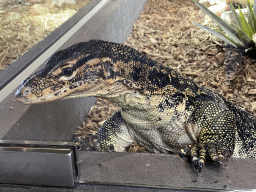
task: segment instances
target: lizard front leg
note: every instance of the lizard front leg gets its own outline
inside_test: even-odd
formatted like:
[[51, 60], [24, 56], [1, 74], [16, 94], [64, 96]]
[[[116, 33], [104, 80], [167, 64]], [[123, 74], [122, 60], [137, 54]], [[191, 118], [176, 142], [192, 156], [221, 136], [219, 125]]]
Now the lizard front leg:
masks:
[[121, 115], [121, 111], [119, 110], [110, 117], [103, 125], [98, 131], [97, 134], [99, 140], [100, 146], [101, 151], [110, 151], [123, 152], [125, 149], [127, 147], [133, 143], [134, 143], [134, 141], [131, 136], [128, 130], [128, 128], [124, 120]]
[[224, 111], [215, 116], [211, 123], [209, 122], [208, 126], [202, 128], [197, 143], [191, 145], [187, 148], [181, 151], [181, 154], [189, 154], [191, 158], [193, 165], [200, 173], [205, 162], [206, 156], [207, 154], [213, 161], [221, 164], [229, 158], [233, 154], [235, 143], [234, 145], [235, 136], [236, 124], [234, 116], [230, 111]]
[[83, 140], [83, 144], [80, 143], [80, 147], [82, 144], [82, 149], [86, 150], [103, 151], [110, 151], [123, 152], [125, 149], [127, 147], [134, 142], [129, 132], [126, 124], [121, 115], [120, 109], [119, 111], [115, 112], [109, 119], [104, 122], [103, 126], [99, 129], [97, 133], [84, 141]]

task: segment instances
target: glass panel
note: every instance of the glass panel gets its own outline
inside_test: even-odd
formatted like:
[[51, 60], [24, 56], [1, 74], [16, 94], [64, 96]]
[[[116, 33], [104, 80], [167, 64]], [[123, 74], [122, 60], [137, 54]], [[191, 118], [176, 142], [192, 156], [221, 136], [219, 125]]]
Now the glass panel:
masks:
[[72, 16], [81, 8], [92, 0], [62, 0], [58, 1], [52, 0], [2, 0], [0, 3], [0, 67], [0, 73], [10, 64], [17, 59], [34, 45], [40, 41], [50, 33], [57, 28]]

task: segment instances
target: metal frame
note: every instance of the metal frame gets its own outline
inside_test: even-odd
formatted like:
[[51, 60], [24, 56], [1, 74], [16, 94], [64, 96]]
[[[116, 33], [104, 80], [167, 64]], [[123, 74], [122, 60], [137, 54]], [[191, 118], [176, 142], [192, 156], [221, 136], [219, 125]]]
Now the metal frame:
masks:
[[[0, 75], [0, 139], [11, 140], [13, 141], [0, 141], [0, 183], [12, 183], [11, 185], [1, 184], [0, 190], [8, 191], [19, 191], [25, 189], [32, 191], [59, 191], [59, 188], [51, 187], [46, 188], [37, 186], [21, 185], [17, 186], [13, 184], [25, 184], [61, 186], [76, 186], [70, 189], [61, 188], [62, 191], [82, 191], [86, 190], [103, 191], [159, 191], [180, 190], [184, 191], [197, 190], [206, 191], [244, 189], [256, 188], [255, 160], [235, 159], [231, 158], [226, 165], [222, 166], [208, 162], [200, 175], [195, 171], [190, 163], [174, 155], [126, 153], [103, 153], [81, 151], [73, 152], [73, 145], [65, 142], [72, 140], [72, 134], [75, 128], [83, 122], [86, 113], [95, 102], [94, 98], [83, 98], [74, 100], [65, 100], [30, 106], [26, 106], [14, 101], [15, 87], [32, 72], [39, 69], [55, 51], [65, 48], [75, 43], [89, 40], [94, 38], [118, 42], [124, 42], [131, 30], [134, 23], [147, 0], [93, 0], [70, 19], [41, 42], [36, 45], [2, 73]], [[21, 154], [25, 157], [21, 162], [23, 166], [36, 163], [30, 159], [40, 159], [42, 153], [46, 155], [51, 154], [56, 157], [65, 159], [64, 168], [75, 171], [76, 167], [72, 162], [72, 158], [77, 160], [80, 175], [77, 179], [70, 171], [67, 177], [71, 181], [63, 185], [63, 181], [48, 180], [42, 183], [34, 183], [25, 181], [17, 182], [18, 178], [11, 180], [11, 175], [17, 176], [15, 170], [21, 171], [17, 165], [17, 161], [11, 161], [19, 159]], [[53, 168], [58, 165], [53, 163]], [[43, 143], [40, 141], [52, 141]], [[64, 154], [59, 151], [65, 150]], [[34, 140], [34, 142], [23, 140]], [[57, 141], [65, 143], [54, 143]], [[53, 157], [49, 162], [54, 161]], [[12, 152], [13, 157], [9, 156]], [[14, 169], [7, 168], [8, 166]]]

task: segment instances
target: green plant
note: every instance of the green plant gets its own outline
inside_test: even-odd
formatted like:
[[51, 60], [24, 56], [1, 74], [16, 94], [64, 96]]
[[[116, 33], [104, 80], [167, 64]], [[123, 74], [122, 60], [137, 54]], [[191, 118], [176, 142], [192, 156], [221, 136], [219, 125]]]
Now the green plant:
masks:
[[231, 2], [229, 5], [230, 9], [232, 12], [232, 16], [234, 17], [235, 23], [233, 24], [229, 24], [223, 20], [218, 16], [212, 12], [207, 8], [196, 0], [192, 0], [195, 4], [205, 12], [205, 13], [224, 31], [222, 32], [216, 29], [212, 29], [208, 27], [198, 24], [196, 24], [196, 25], [213, 34], [218, 37], [218, 38], [235, 47], [241, 49], [245, 50], [245, 51], [255, 46], [255, 42], [252, 40], [256, 37], [252, 36], [256, 33], [256, 18], [255, 14], [256, 10], [256, 0], [254, 2], [254, 7], [252, 7], [251, 3], [247, 0], [248, 19], [247, 21], [239, 6], [239, 13], [236, 12], [234, 7]]

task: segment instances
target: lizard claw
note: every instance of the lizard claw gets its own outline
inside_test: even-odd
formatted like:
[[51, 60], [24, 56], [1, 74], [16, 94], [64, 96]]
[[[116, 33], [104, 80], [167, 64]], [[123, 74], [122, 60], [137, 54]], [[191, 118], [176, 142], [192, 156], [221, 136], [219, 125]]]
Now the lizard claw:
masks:
[[198, 173], [201, 173], [204, 163], [203, 162], [199, 162], [197, 168]]
[[190, 144], [190, 146], [184, 149], [181, 149], [180, 153], [179, 154], [180, 157], [189, 156], [190, 156], [190, 158], [195, 169], [200, 173], [202, 169], [205, 162], [205, 150], [203, 150], [203, 148], [198, 145], [195, 145], [191, 146]]
[[192, 161], [194, 168], [197, 168], [198, 166], [198, 158], [197, 157], [193, 157]]
[[196, 145], [192, 145], [187, 148], [181, 150], [179, 154], [180, 157], [186, 156], [190, 156], [190, 158], [194, 167], [198, 172], [199, 173], [201, 172], [204, 165], [205, 164], [206, 156], [209, 156], [213, 162], [217, 163], [222, 165], [230, 155], [229, 151], [224, 147], [219, 147], [214, 145], [200, 144], [194, 144]]

